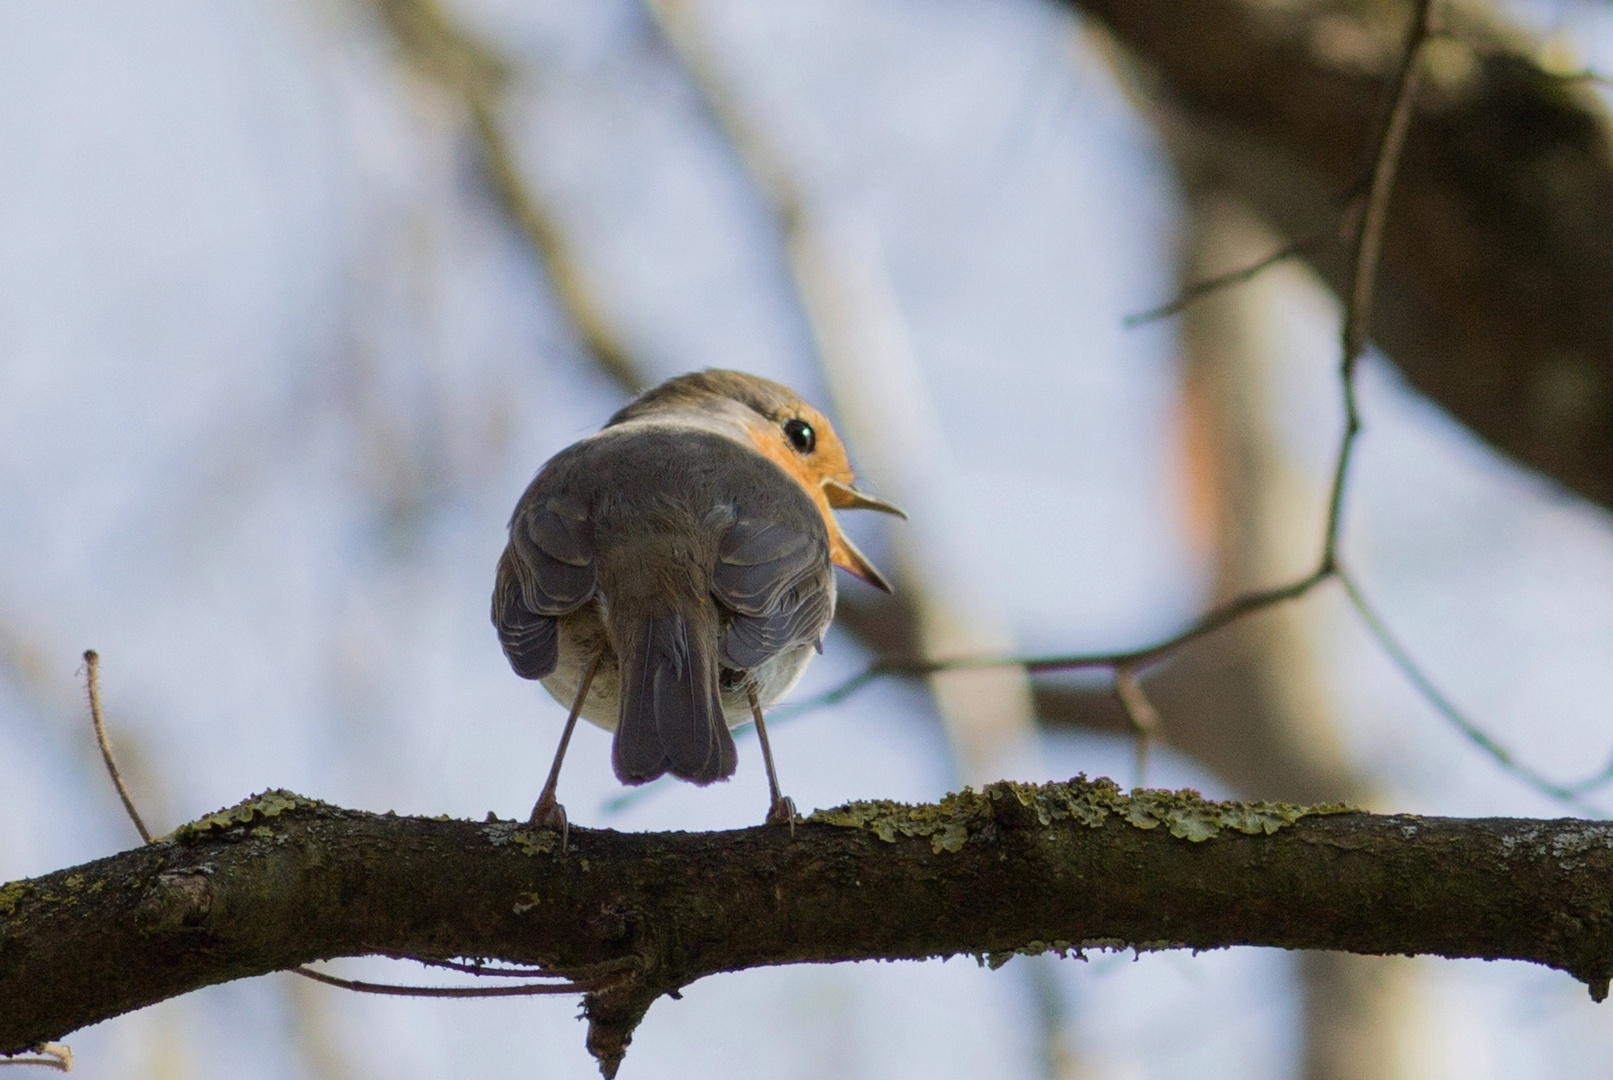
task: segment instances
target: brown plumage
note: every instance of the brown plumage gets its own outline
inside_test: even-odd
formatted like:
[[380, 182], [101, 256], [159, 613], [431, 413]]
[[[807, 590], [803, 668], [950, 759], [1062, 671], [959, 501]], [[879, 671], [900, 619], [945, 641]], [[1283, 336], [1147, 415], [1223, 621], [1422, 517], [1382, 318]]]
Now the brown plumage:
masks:
[[[841, 532], [832, 512], [835, 507], [899, 510], [857, 491], [845, 451], [824, 416], [780, 384], [737, 372], [713, 370], [674, 378], [647, 392], [615, 414], [600, 432], [554, 455], [523, 494], [510, 523], [510, 541], [499, 564], [491, 615], [515, 672], [542, 682], [558, 701], [574, 706], [560, 753], [577, 714], [614, 731], [613, 765], [623, 783], [640, 784], [667, 772], [700, 785], [733, 775], [737, 759], [729, 728], [755, 718], [799, 679], [834, 615], [834, 564], [888, 591], [889, 585]], [[560, 755], [534, 819], [564, 821], [552, 792]], [[775, 813], [785, 803], [775, 785]]]

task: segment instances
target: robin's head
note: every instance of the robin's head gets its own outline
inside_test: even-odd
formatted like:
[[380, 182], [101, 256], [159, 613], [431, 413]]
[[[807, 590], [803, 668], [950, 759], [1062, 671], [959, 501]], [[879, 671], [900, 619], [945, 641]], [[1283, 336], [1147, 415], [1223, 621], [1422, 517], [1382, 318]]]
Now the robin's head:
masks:
[[847, 452], [828, 419], [789, 388], [770, 380], [735, 371], [712, 369], [673, 378], [642, 394], [610, 419], [612, 425], [667, 408], [695, 407], [715, 401], [736, 402], [745, 407], [743, 427], [754, 447], [799, 482], [819, 507], [830, 535], [832, 562], [886, 592], [892, 591], [889, 583], [841, 531], [832, 509], [870, 509], [905, 517], [900, 508], [857, 489]]

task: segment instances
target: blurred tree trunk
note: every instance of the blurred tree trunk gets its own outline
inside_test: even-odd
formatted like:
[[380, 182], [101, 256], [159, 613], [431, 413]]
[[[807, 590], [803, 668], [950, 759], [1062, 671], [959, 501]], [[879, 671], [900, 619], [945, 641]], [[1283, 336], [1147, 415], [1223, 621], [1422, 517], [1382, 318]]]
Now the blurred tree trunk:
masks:
[[[1296, 290], [1291, 271], [1209, 297], [1189, 308], [1182, 321], [1183, 423], [1190, 511], [1214, 565], [1214, 601], [1301, 576], [1315, 563], [1320, 546], [1328, 476], [1305, 473], [1282, 442], [1277, 420], [1307, 403], [1282, 400], [1281, 367], [1288, 359], [1272, 328], [1277, 307]], [[1248, 797], [1371, 802], [1367, 785], [1353, 773], [1341, 746], [1315, 640], [1328, 608], [1324, 592], [1248, 620], [1197, 646], [1164, 669], [1152, 684], [1171, 742], [1208, 765]], [[1387, 1080], [1404, 1074], [1402, 1062], [1416, 968], [1407, 960], [1306, 952], [1298, 965], [1305, 996], [1305, 1077], [1309, 1080]], [[1279, 242], [1244, 209], [1218, 192], [1191, 191], [1184, 278], [1192, 282], [1254, 262]], [[1331, 364], [1320, 386], [1333, 390]]]

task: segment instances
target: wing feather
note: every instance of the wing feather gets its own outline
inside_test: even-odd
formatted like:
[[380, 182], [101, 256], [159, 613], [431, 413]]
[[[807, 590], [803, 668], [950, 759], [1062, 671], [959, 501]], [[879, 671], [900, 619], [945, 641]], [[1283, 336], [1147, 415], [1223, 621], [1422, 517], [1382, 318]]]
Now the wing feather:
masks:
[[593, 527], [587, 508], [580, 500], [563, 497], [532, 497], [524, 497], [511, 521], [509, 542], [500, 560], [491, 613], [507, 658], [516, 672], [528, 679], [540, 679], [553, 672], [558, 662], [558, 618], [580, 607], [593, 597], [597, 584]]
[[713, 596], [734, 615], [721, 641], [719, 655], [724, 665], [736, 670], [748, 670], [789, 649], [819, 642], [833, 615], [834, 594], [827, 545], [820, 536], [776, 522], [739, 519], [723, 537], [713, 578]]

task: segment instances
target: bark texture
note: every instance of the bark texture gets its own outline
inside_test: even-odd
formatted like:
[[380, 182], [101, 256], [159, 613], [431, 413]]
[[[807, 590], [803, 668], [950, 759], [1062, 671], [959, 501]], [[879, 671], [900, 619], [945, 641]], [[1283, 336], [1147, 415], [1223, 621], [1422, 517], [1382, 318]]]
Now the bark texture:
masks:
[[[1526, 56], [1527, 40], [1475, 5], [1445, 3], [1437, 11], [1453, 36], [1429, 42], [1428, 74], [1400, 166], [1386, 233], [1372, 335], [1414, 386], [1499, 450], [1604, 507], [1613, 507], [1613, 253], [1613, 159], [1606, 114], [1584, 82], [1553, 76]], [[1067, 0], [1108, 29], [1140, 65], [1163, 134], [1179, 164], [1229, 188], [1293, 240], [1322, 237], [1304, 256], [1337, 292], [1347, 282], [1350, 250], [1335, 239], [1346, 202], [1363, 180], [1411, 7], [1405, 1], [1272, 3], [1257, 0]]]
[[1338, 808], [1206, 802], [1190, 791], [1121, 793], [1108, 780], [1039, 786], [997, 784], [932, 805], [856, 804], [816, 814], [805, 825], [695, 834], [573, 830], [564, 849], [557, 833], [516, 824], [398, 817], [349, 811], [276, 791], [214, 815], [156, 843], [0, 890], [0, 1053], [14, 1053], [87, 1025], [204, 986], [337, 956], [487, 957], [538, 966], [588, 985], [589, 1046], [610, 1076], [638, 1021], [655, 998], [712, 973], [766, 965], [974, 954], [995, 967], [1015, 955], [1098, 947], [1209, 949], [1240, 945], [1529, 960], [1568, 971], [1604, 998], [1613, 969], [1613, 825], [1575, 820], [1446, 819], [1372, 815]]

